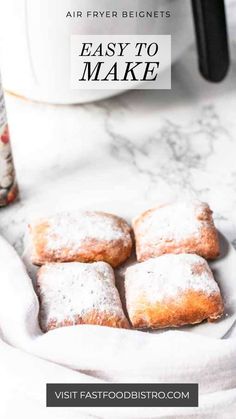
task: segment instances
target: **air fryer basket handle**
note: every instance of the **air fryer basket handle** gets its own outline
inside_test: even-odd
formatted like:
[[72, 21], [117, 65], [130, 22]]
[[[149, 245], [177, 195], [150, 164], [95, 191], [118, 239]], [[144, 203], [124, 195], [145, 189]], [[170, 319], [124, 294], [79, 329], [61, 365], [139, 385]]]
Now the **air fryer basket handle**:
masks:
[[199, 66], [202, 76], [209, 81], [214, 82], [219, 82], [223, 80], [226, 75], [229, 68], [229, 54], [227, 29], [224, 0], [192, 0], [192, 5], [194, 20], [199, 61]]

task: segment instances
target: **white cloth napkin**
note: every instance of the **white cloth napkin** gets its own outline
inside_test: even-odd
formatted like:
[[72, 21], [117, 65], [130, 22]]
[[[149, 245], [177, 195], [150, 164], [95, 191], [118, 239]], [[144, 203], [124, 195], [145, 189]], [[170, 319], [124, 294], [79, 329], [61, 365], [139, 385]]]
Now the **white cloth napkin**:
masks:
[[[184, 417], [193, 418], [234, 418], [236, 409], [236, 337], [221, 340], [179, 331], [169, 331], [158, 335], [96, 326], [80, 326], [66, 327], [42, 334], [38, 325], [38, 301], [31, 282], [23, 263], [14, 250], [4, 239], [0, 237], [0, 253], [1, 257], [0, 272], [0, 393], [1, 397], [0, 410], [0, 417], [4, 419], [14, 419], [18, 417], [26, 419], [36, 419], [105, 418], [109, 419], [118, 418], [126, 419]], [[143, 409], [127, 408], [69, 408], [45, 408], [46, 385], [47, 382], [171, 382], [197, 382], [200, 387], [200, 408], [147, 408]]]

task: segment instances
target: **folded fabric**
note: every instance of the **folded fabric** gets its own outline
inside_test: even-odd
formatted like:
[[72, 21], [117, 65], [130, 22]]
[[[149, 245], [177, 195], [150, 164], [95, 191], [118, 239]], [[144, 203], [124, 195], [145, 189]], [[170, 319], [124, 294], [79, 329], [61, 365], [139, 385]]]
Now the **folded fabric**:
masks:
[[[84, 325], [60, 328], [44, 334], [40, 330], [38, 323], [38, 314], [39, 304], [30, 278], [22, 261], [11, 246], [2, 238], [0, 238], [0, 252], [1, 256], [0, 273], [0, 326], [1, 332], [0, 349], [1, 369], [0, 373], [1, 399], [6, 402], [0, 406], [0, 417], [11, 419], [16, 417], [33, 418], [67, 419], [74, 418], [123, 418], [121, 419], [184, 417], [205, 418], [232, 417], [236, 407], [236, 338], [234, 330], [228, 339], [216, 339], [179, 331], [166, 331], [158, 335], [136, 331]], [[192, 382], [199, 383], [200, 397], [200, 408], [148, 408], [143, 409], [127, 408], [96, 408], [62, 408], [45, 408], [46, 384], [47, 382], [92, 382], [174, 382]]]

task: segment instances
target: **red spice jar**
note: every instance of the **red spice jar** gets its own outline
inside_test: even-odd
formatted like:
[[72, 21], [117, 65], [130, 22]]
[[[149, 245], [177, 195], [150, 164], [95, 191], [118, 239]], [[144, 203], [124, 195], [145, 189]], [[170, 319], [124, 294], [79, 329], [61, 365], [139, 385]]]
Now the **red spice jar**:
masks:
[[16, 182], [15, 172], [10, 143], [9, 138], [9, 133], [6, 115], [4, 97], [3, 92], [0, 80], [0, 206], [4, 206], [14, 201], [18, 195], [18, 190]]

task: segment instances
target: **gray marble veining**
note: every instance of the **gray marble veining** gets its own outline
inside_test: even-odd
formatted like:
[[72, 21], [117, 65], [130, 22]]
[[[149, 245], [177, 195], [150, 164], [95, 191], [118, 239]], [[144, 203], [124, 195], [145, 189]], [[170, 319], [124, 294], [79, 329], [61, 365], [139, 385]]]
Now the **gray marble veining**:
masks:
[[213, 85], [203, 81], [196, 70], [195, 53], [191, 49], [173, 69], [173, 83], [171, 91], [132, 91], [101, 102], [77, 106], [52, 106], [33, 103], [8, 95], [7, 100], [7, 107], [17, 174], [21, 193], [21, 200], [10, 207], [1, 209], [0, 226], [2, 233], [21, 252], [24, 232], [30, 218], [43, 212], [69, 208], [75, 208], [86, 202], [110, 201], [117, 200], [135, 205], [135, 200], [149, 202], [167, 200], [182, 196], [193, 196], [208, 201], [214, 210], [218, 225], [236, 246], [236, 215], [234, 209], [236, 205], [236, 120], [235, 116], [236, 102], [236, 48], [232, 45], [232, 69], [226, 80], [221, 85]]

